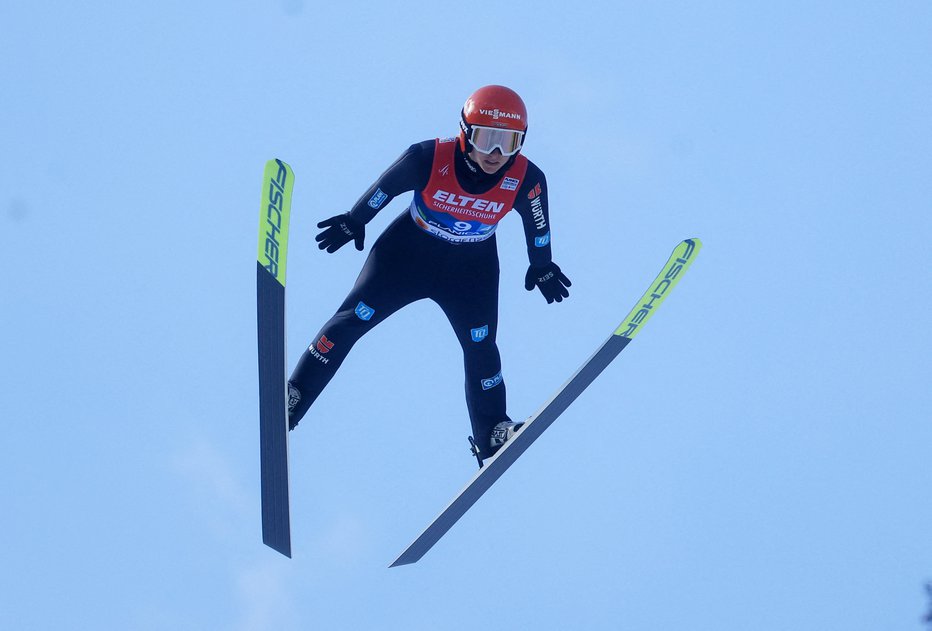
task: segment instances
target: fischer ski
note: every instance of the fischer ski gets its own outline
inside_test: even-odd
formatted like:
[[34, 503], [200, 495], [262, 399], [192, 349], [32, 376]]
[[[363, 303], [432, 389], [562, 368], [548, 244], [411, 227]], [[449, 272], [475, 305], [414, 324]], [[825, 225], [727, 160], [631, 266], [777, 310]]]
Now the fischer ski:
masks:
[[570, 405], [638, 334], [691, 264], [701, 247], [700, 239], [688, 239], [678, 245], [658, 276], [637, 304], [614, 332], [603, 344], [577, 371], [503, 446], [497, 453], [484, 464], [463, 489], [440, 514], [389, 567], [415, 563], [423, 557], [432, 547]]
[[294, 179], [291, 167], [277, 159], [268, 161], [265, 166], [259, 222], [257, 268], [257, 321], [260, 431], [261, 509], [263, 542], [287, 557], [291, 558], [290, 518], [288, 476], [287, 366], [285, 324], [285, 279], [291, 198]]

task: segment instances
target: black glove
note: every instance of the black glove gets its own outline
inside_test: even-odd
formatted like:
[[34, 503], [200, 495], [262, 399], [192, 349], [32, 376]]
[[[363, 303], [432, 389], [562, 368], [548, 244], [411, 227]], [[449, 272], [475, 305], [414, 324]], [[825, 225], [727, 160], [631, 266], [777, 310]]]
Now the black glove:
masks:
[[528, 291], [532, 291], [536, 285], [549, 303], [560, 302], [569, 296], [568, 288], [572, 284], [555, 263], [550, 262], [542, 266], [530, 266], [526, 274], [525, 286]]
[[328, 253], [333, 253], [351, 240], [354, 240], [356, 249], [362, 252], [365, 235], [365, 225], [347, 213], [324, 220], [318, 223], [317, 228], [326, 228], [314, 238], [321, 250], [326, 249]]

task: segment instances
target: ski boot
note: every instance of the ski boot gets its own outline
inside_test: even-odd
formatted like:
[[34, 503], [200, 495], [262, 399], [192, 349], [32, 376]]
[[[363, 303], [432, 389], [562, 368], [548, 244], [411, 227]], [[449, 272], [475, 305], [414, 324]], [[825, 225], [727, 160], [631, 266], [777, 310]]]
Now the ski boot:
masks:
[[[514, 422], [509, 420], [498, 423], [492, 430], [489, 448], [488, 457], [492, 456], [513, 436], [517, 433], [524, 424], [524, 422]], [[467, 436], [470, 446], [470, 451], [477, 460], [480, 468], [483, 468], [483, 458], [482, 451], [472, 436]]]
[[293, 413], [301, 398], [301, 393], [290, 381], [288, 384], [288, 398], [287, 407], [289, 430], [294, 430], [298, 423], [298, 421], [293, 419]]
[[524, 424], [524, 422], [514, 422], [509, 420], [500, 422], [493, 428], [491, 436], [491, 447], [494, 453], [499, 449], [513, 436], [517, 433]]

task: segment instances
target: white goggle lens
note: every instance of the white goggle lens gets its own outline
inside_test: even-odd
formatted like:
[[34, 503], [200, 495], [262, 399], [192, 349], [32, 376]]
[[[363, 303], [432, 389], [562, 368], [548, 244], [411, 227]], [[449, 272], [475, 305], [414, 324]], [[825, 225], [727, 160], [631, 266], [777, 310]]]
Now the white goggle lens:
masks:
[[471, 144], [479, 151], [486, 154], [492, 153], [497, 147], [504, 156], [510, 156], [515, 154], [521, 149], [523, 138], [523, 132], [513, 130], [482, 127], [473, 127], [470, 139]]

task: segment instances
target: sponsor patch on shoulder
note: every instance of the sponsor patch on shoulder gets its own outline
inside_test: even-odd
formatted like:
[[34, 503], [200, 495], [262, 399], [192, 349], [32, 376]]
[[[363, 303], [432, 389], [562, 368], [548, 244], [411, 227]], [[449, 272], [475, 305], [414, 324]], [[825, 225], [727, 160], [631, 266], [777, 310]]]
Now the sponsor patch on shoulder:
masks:
[[517, 189], [520, 180], [513, 178], [509, 177], [505, 177], [502, 183], [500, 188], [504, 190], [509, 190], [513, 191]]
[[438, 142], [442, 144], [452, 142], [458, 139], [455, 137], [447, 137], [445, 138], [440, 138], [439, 137]]

